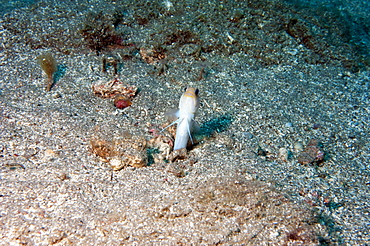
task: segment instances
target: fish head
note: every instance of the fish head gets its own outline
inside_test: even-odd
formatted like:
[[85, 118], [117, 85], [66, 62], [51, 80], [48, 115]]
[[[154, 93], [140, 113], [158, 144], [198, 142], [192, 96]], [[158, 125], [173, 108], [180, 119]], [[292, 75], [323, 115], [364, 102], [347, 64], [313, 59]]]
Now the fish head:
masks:
[[194, 115], [198, 109], [199, 107], [199, 96], [198, 98], [199, 90], [197, 89], [192, 87], [188, 87], [185, 91], [180, 100], [179, 107], [179, 113], [182, 114], [190, 114]]

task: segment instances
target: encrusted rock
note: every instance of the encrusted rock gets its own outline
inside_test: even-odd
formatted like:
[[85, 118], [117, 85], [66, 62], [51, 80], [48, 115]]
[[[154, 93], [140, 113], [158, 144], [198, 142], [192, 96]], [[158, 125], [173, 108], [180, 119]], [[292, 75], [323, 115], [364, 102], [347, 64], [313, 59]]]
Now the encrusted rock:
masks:
[[107, 162], [112, 166], [113, 170], [117, 171], [127, 166], [138, 167], [143, 167], [147, 165], [146, 142], [145, 138], [139, 137], [133, 137], [129, 136], [124, 138], [117, 138], [111, 141], [98, 139], [92, 139], [91, 144], [92, 152], [101, 158], [102, 161]]
[[155, 63], [167, 57], [163, 49], [156, 47], [158, 48], [153, 48], [141, 47], [139, 52], [143, 60], [144, 60], [149, 64]]
[[187, 149], [185, 148], [181, 148], [183, 149], [178, 149], [173, 151], [169, 157], [169, 159], [172, 163], [173, 162], [177, 160], [182, 160], [187, 158]]
[[288, 149], [282, 147], [282, 148], [279, 149], [279, 159], [285, 162], [288, 161], [290, 153]]
[[129, 86], [125, 85], [124, 84], [120, 79], [116, 78], [115, 78], [110, 81], [99, 80], [92, 85], [92, 89], [95, 94], [96, 95], [103, 98], [113, 98], [117, 95], [121, 95], [127, 97], [127, 98], [131, 98], [135, 96], [137, 92], [137, 87], [133, 85]]
[[323, 150], [321, 149], [320, 144], [317, 139], [311, 139], [305, 148], [300, 154], [298, 157], [298, 162], [301, 164], [306, 165], [311, 164], [320, 163], [323, 161], [324, 157], [325, 154]]
[[113, 147], [114, 149], [113, 142], [100, 139], [91, 139], [90, 142], [91, 147], [91, 151], [96, 155], [101, 158], [101, 160], [106, 162], [108, 161], [107, 159], [114, 155], [113, 152]]
[[109, 162], [111, 166], [114, 171], [118, 171], [127, 166], [138, 167], [145, 167], [147, 164], [147, 157], [145, 152], [136, 150], [134, 149], [130, 149], [132, 150], [129, 150], [125, 153], [121, 153], [121, 155], [112, 157]]
[[191, 44], [184, 44], [180, 49], [180, 53], [185, 56], [198, 55], [200, 53], [201, 49], [201, 47], [195, 44], [189, 43]]
[[159, 150], [159, 153], [157, 153], [153, 154], [154, 162], [160, 162], [164, 160], [169, 158], [171, 151], [173, 148], [173, 140], [169, 137], [162, 135], [158, 135], [149, 140], [148, 145], [153, 148], [155, 148]]

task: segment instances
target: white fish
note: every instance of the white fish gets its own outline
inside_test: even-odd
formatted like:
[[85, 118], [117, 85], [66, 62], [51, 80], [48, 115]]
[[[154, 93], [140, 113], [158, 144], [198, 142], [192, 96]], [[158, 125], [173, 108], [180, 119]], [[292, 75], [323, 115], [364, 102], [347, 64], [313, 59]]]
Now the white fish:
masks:
[[199, 90], [192, 87], [188, 87], [182, 96], [179, 103], [179, 109], [176, 114], [178, 118], [177, 120], [169, 125], [165, 129], [176, 123], [178, 124], [177, 126], [175, 142], [174, 146], [174, 150], [182, 149], [187, 147], [187, 142], [188, 144], [189, 138], [193, 144], [193, 141], [191, 135], [191, 131], [196, 127], [198, 127], [195, 121], [195, 114], [199, 107], [199, 98], [198, 96]]

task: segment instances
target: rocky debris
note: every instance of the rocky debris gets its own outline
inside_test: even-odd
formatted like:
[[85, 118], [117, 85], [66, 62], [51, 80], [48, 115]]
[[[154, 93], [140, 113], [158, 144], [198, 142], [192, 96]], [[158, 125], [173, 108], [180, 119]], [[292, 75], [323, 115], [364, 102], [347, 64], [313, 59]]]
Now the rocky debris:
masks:
[[139, 52], [143, 60], [149, 64], [152, 64], [157, 62], [161, 60], [166, 58], [167, 56], [164, 52], [163, 48], [157, 47], [148, 48], [146, 47], [141, 47]]
[[130, 99], [130, 98], [127, 97], [120, 94], [119, 94], [117, 95], [116, 95], [113, 104], [114, 102], [115, 107], [119, 109], [123, 109], [130, 106], [131, 104], [132, 106], [132, 103]]
[[158, 163], [163, 161], [167, 159], [169, 159], [170, 154], [173, 148], [173, 140], [169, 137], [162, 135], [158, 135], [149, 140], [148, 142], [148, 146], [154, 148], [158, 150], [158, 152], [153, 154], [154, 163]]
[[132, 98], [136, 95], [137, 91], [137, 87], [133, 85], [129, 86], [124, 85], [124, 83], [118, 78], [114, 78], [114, 79], [110, 81], [100, 80], [96, 82], [92, 85], [92, 89], [95, 95], [96, 95], [103, 98], [115, 98], [116, 95], [120, 95], [124, 96], [128, 98]]
[[321, 163], [324, 159], [324, 155], [325, 155], [324, 151], [321, 149], [321, 145], [317, 139], [311, 139], [308, 143], [307, 145], [298, 157], [298, 161], [299, 163], [304, 165], [313, 164], [317, 164]]
[[139, 137], [134, 136], [132, 137], [127, 137], [114, 139], [110, 141], [101, 139], [93, 139], [90, 141], [91, 145], [91, 149], [94, 154], [101, 158], [101, 160], [105, 162], [109, 162], [114, 171], [118, 171], [127, 166], [138, 167], [142, 167], [147, 166], [146, 139]]
[[173, 151], [169, 157], [169, 161], [173, 162], [179, 160], [183, 160], [187, 158], [187, 149], [185, 148], [181, 148], [183, 149], [178, 149]]

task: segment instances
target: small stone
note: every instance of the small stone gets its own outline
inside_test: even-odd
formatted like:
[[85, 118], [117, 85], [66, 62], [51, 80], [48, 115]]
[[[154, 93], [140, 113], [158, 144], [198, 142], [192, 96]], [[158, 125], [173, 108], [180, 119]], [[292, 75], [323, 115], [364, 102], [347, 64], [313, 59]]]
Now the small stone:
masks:
[[243, 134], [246, 139], [252, 139], [253, 138], [253, 134], [249, 133], [251, 132], [247, 132]]
[[125, 165], [121, 158], [117, 157], [113, 157], [109, 162], [109, 163], [114, 171], [117, 171], [121, 170], [124, 166], [125, 168]]
[[123, 154], [122, 157], [125, 160], [122, 160], [130, 166], [138, 168], [147, 166], [147, 157], [146, 152], [136, 150], [132, 150], [131, 152]]
[[59, 155], [56, 152], [51, 149], [48, 149], [44, 151], [43, 161], [50, 161], [57, 157]]
[[127, 136], [111, 140], [93, 139], [91, 141], [91, 149], [93, 153], [100, 157], [102, 161], [109, 163], [113, 169], [113, 170], [118, 171], [127, 166], [138, 167], [143, 167], [147, 166], [148, 161], [146, 149], [146, 142], [145, 138], [138, 136], [132, 136], [128, 134]]
[[185, 44], [181, 47], [180, 51], [182, 55], [187, 56], [189, 56], [194, 55], [199, 53], [201, 49], [200, 46], [199, 46], [195, 44], [189, 43], [190, 44]]
[[144, 60], [149, 64], [155, 63], [161, 60], [166, 58], [167, 56], [164, 52], [164, 50], [160, 48], [156, 48], [152, 47], [153, 48], [145, 47], [141, 47], [139, 52], [143, 60]]
[[45, 149], [44, 155], [45, 157], [50, 156], [56, 156], [56, 153], [51, 149], [47, 149], [46, 151]]
[[294, 149], [296, 152], [300, 152], [303, 151], [304, 148], [302, 143], [298, 142], [297, 142], [295, 143], [294, 144]]
[[169, 158], [171, 151], [173, 148], [173, 140], [169, 137], [161, 135], [157, 135], [159, 136], [156, 136], [150, 140], [149, 139], [148, 145], [153, 148], [158, 149], [159, 153], [153, 154], [154, 156], [153, 155], [156, 164], [156, 162], [161, 162], [161, 161]]
[[169, 159], [172, 163], [173, 162], [177, 160], [181, 160], [186, 159], [187, 155], [187, 149], [185, 148], [181, 148], [183, 149], [178, 149], [173, 151], [169, 157]]
[[70, 178], [66, 173], [63, 173], [57, 177], [62, 181], [64, 181], [70, 179]]
[[124, 82], [117, 78], [115, 78], [110, 81], [100, 80], [96, 82], [92, 85], [92, 89], [95, 95], [96, 95], [103, 98], [115, 98], [116, 95], [121, 95], [126, 97], [127, 98], [132, 98], [136, 95], [137, 91], [137, 87], [132, 85], [133, 86], [130, 86], [124, 85]]
[[290, 122], [289, 122], [285, 124], [285, 127], [289, 128], [293, 127], [293, 124]]
[[314, 123], [312, 126], [312, 128], [316, 130], [322, 127], [321, 126], [321, 125], [317, 123]]
[[107, 159], [113, 155], [114, 151], [113, 152], [114, 147], [113, 143], [109, 141], [98, 139], [91, 139], [90, 142], [91, 147], [91, 151], [96, 155], [99, 156], [102, 160], [107, 161]]
[[298, 162], [301, 164], [305, 165], [317, 163], [321, 163], [324, 159], [324, 151], [321, 150], [320, 143], [315, 139], [311, 139], [308, 143], [304, 150], [300, 154], [298, 157]]
[[115, 107], [119, 109], [123, 109], [130, 106], [131, 104], [132, 106], [132, 104], [131, 100], [127, 97], [123, 95], [119, 95], [121, 94], [117, 95], [116, 96], [114, 100], [114, 103]]
[[279, 151], [279, 158], [283, 161], [287, 161], [289, 157], [289, 151], [285, 148], [280, 148]]
[[61, 98], [62, 97], [60, 93], [55, 93], [55, 95], [54, 93], [52, 97], [55, 99]]

